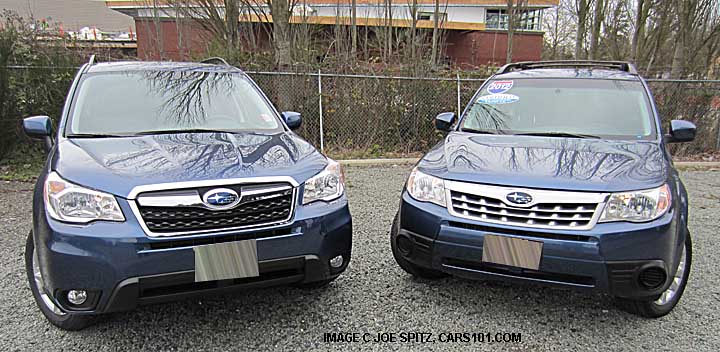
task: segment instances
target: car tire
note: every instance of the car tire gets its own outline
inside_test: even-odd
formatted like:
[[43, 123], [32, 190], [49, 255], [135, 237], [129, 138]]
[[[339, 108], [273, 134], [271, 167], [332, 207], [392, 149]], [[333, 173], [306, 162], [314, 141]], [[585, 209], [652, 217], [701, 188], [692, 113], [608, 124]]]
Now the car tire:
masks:
[[684, 253], [681, 257], [681, 261], [678, 263], [678, 267], [675, 271], [676, 273], [673, 280], [680, 280], [665, 290], [657, 300], [644, 300], [618, 299], [619, 306], [624, 310], [633, 314], [648, 318], [656, 318], [664, 316], [671, 312], [681, 299], [687, 284], [689, 278], [692, 261], [692, 243], [690, 233], [687, 232], [684, 248]]
[[44, 287], [39, 287], [43, 282], [39, 269], [39, 264], [36, 263], [37, 257], [35, 249], [33, 234], [31, 230], [27, 238], [25, 252], [25, 259], [27, 278], [34, 299], [40, 310], [49, 322], [63, 330], [74, 331], [80, 330], [92, 324], [93, 316], [89, 315], [80, 315], [68, 313], [61, 310], [44, 291]]
[[394, 218], [390, 233], [391, 250], [398, 265], [406, 272], [415, 277], [426, 279], [440, 279], [448, 276], [449, 275], [440, 271], [419, 266], [407, 260], [399, 251], [396, 244], [400, 225], [399, 224], [399, 212]]

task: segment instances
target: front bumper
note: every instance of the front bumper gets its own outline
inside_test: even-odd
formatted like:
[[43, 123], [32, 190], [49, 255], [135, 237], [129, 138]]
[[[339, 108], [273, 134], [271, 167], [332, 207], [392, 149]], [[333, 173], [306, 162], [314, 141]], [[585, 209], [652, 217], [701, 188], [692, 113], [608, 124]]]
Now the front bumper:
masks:
[[[453, 216], [444, 208], [433, 204], [415, 201], [404, 191], [399, 212], [398, 235], [410, 240], [412, 248], [404, 258], [416, 265], [440, 271], [460, 277], [475, 279], [485, 278], [531, 282], [587, 290], [594, 290], [625, 298], [654, 298], [668, 287], [684, 240], [684, 226], [678, 226], [677, 214], [672, 210], [662, 217], [649, 223], [600, 223], [590, 230], [545, 230], [485, 223]], [[539, 270], [532, 270], [493, 264], [482, 261], [484, 236], [490, 234], [543, 242], [543, 249]], [[663, 272], [665, 277], [649, 277], [662, 282], [657, 287], [649, 287], [641, 282], [650, 276]]]
[[[151, 238], [145, 235], [136, 218], [132, 216], [127, 201], [119, 201], [127, 219], [124, 223], [96, 222], [82, 226], [70, 225], [52, 220], [44, 214], [35, 217], [34, 235], [38, 250], [39, 260], [47, 291], [52, 293], [57, 304], [65, 310], [80, 314], [95, 314], [132, 309], [139, 305], [173, 300], [189, 296], [222, 293], [239, 288], [260, 287], [327, 280], [338, 276], [345, 270], [350, 259], [352, 238], [352, 223], [346, 196], [329, 203], [319, 202], [297, 207], [292, 223], [259, 229], [232, 231], [190, 236], [178, 236], [170, 238]], [[251, 278], [194, 283], [194, 246], [256, 238], [260, 277]], [[73, 307], [64, 300], [64, 293], [72, 289], [83, 289], [91, 292], [93, 305], [86, 307]], [[328, 261], [339, 254], [345, 258], [340, 268], [331, 268]]]

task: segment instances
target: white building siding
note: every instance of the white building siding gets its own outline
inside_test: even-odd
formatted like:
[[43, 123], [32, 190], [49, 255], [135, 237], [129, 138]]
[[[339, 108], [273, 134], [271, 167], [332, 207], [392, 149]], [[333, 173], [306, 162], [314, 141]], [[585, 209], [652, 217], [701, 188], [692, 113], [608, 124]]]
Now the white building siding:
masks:
[[[449, 6], [440, 6], [440, 14], [447, 13], [447, 21], [456, 22], [483, 23], [485, 18], [485, 8], [472, 6]], [[313, 5], [311, 7], [316, 16], [321, 16], [334, 17], [338, 12], [344, 17], [350, 17], [350, 8], [345, 6], [338, 7], [334, 5]], [[369, 5], [371, 6], [359, 6], [357, 10], [357, 18], [385, 18], [386, 9], [381, 6]], [[393, 18], [409, 20], [412, 18], [410, 8], [405, 5], [393, 6]], [[429, 13], [434, 13], [434, 6], [430, 5], [418, 6], [418, 12]]]

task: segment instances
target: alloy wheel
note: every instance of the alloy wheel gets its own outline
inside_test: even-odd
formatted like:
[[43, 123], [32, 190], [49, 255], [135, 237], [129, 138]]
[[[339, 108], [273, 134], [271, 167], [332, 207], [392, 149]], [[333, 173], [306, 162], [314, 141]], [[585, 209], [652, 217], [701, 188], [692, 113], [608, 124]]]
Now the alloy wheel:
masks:
[[57, 306], [46, 292], [44, 283], [40, 269], [38, 259], [37, 250], [33, 245], [32, 265], [34, 281], [40, 297], [44, 305], [51, 311], [55, 314], [63, 317], [66, 313], [64, 312]]
[[654, 303], [658, 305], [664, 305], [670, 302], [676, 295], [682, 284], [685, 277], [686, 263], [686, 249], [684, 245], [678, 267], [672, 281], [671, 285], [661, 295]]

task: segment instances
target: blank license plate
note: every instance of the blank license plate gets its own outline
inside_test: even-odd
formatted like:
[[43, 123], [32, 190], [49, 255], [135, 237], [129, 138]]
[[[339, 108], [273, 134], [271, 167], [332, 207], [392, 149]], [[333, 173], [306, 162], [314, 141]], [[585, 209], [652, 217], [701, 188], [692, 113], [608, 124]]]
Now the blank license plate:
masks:
[[249, 240], [207, 245], [194, 247], [195, 267], [195, 282], [199, 282], [231, 279], [253, 277], [259, 276], [256, 239]]
[[503, 236], [489, 235], [484, 236], [482, 261], [492, 263], [535, 270], [538, 270], [542, 253], [543, 242], [540, 242]]

